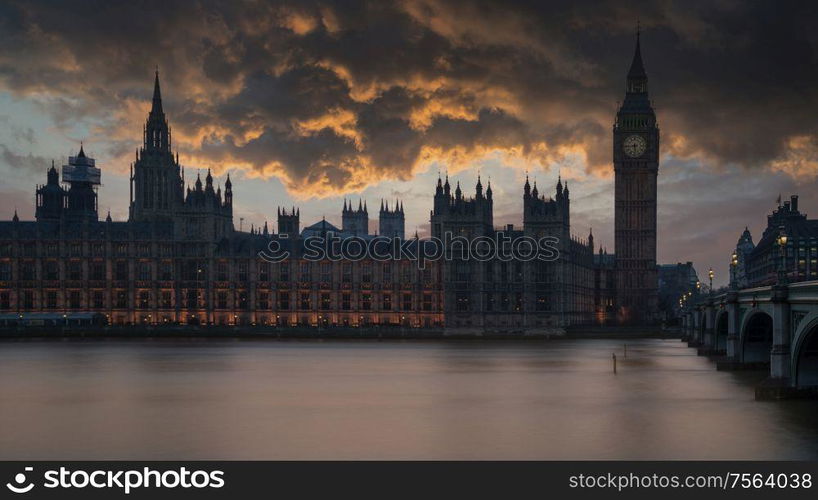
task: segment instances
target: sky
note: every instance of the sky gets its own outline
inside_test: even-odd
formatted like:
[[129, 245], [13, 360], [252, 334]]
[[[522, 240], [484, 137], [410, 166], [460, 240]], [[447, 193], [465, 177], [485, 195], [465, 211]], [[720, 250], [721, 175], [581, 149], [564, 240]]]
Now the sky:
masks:
[[274, 221], [277, 206], [300, 206], [302, 227], [323, 217], [338, 224], [343, 200], [367, 200], [374, 230], [380, 199], [404, 201], [408, 232], [426, 233], [436, 180], [440, 172], [472, 195], [478, 174], [494, 188], [495, 225], [521, 224], [522, 186], [527, 172], [543, 193], [551, 193], [559, 175], [571, 187], [572, 232], [585, 239], [592, 227], [595, 241], [613, 253], [612, 125], [634, 49], [637, 21], [641, 27], [642, 53], [661, 132], [658, 212], [658, 263], [693, 262], [703, 278], [712, 265], [717, 284], [726, 283], [731, 252], [746, 225], [757, 242], [779, 195], [799, 194], [802, 212], [818, 214], [818, 35], [816, 2], [721, 1], [448, 1], [440, 0], [368, 1], [141, 1], [137, 2], [5, 0], [0, 11], [0, 218], [33, 218], [34, 190], [53, 160], [59, 167], [83, 145], [104, 172], [99, 207], [117, 219], [127, 218], [128, 170], [140, 142], [153, 88], [154, 71], [159, 68], [164, 106], [189, 184], [209, 167], [220, 182], [229, 170], [234, 187], [234, 220], [243, 229]]

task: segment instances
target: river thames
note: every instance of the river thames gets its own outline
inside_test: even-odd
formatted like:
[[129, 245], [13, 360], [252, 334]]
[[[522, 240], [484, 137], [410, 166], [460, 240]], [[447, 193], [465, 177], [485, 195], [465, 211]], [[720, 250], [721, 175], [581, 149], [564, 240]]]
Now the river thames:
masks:
[[[754, 385], [764, 374], [716, 372], [715, 365], [678, 340], [629, 340], [625, 359], [623, 340], [580, 340], [538, 341], [282, 341], [148, 340], [26, 341], [0, 343], [0, 459], [10, 459], [556, 459], [818, 459], [818, 401], [755, 402]], [[617, 374], [612, 373], [611, 353], [619, 356]]]

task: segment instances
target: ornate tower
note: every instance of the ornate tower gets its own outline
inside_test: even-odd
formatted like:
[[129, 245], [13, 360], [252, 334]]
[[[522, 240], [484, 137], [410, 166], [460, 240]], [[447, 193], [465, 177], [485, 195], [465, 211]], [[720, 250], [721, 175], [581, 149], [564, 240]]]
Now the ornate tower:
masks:
[[346, 200], [344, 200], [344, 207], [342, 211], [342, 230], [356, 236], [365, 236], [369, 234], [368, 227], [369, 220], [368, 217], [368, 210], [365, 202], [359, 201], [359, 205], [357, 209], [353, 209], [352, 203], [347, 204]]
[[381, 205], [379, 213], [379, 235], [391, 238], [396, 238], [405, 239], [405, 217], [402, 202], [395, 201], [394, 209], [390, 209], [388, 199], [384, 204], [384, 200], [381, 200]]
[[615, 237], [618, 320], [625, 323], [648, 323], [656, 320], [658, 309], [658, 278], [656, 264], [657, 218], [657, 179], [659, 159], [659, 131], [655, 114], [648, 96], [648, 80], [641, 57], [639, 32], [638, 31], [635, 52], [626, 81], [626, 92], [625, 99], [618, 111], [613, 129], [613, 159], [615, 175]]
[[450, 232], [452, 236], [463, 236], [471, 239], [478, 236], [490, 236], [493, 230], [493, 200], [490, 184], [484, 195], [482, 181], [478, 174], [474, 197], [465, 197], [458, 181], [453, 196], [447, 175], [445, 184], [441, 185], [441, 178], [438, 179], [434, 200], [434, 210], [429, 214], [433, 237], [444, 239], [446, 234]]
[[94, 159], [86, 156], [82, 145], [77, 156], [69, 156], [69, 163], [62, 166], [62, 180], [70, 186], [66, 194], [66, 209], [65, 213], [67, 217], [76, 220], [88, 219], [94, 221], [98, 220], [97, 194], [96, 190], [101, 181], [100, 170], [96, 167]]
[[144, 128], [143, 147], [136, 153], [136, 160], [132, 167], [131, 211], [130, 215], [132, 220], [166, 220], [171, 219], [183, 202], [183, 182], [180, 165], [171, 150], [171, 130], [163, 111], [158, 71], [155, 76], [155, 81], [152, 106]]
[[285, 235], [291, 239], [297, 238], [300, 233], [300, 209], [296, 210], [295, 206], [288, 214], [286, 208], [283, 209], [279, 207], [277, 212], [278, 226], [278, 233], [281, 235]]
[[64, 209], [66, 192], [59, 182], [59, 174], [52, 161], [52, 166], [47, 172], [47, 184], [38, 186], [36, 192], [36, 220], [59, 220]]

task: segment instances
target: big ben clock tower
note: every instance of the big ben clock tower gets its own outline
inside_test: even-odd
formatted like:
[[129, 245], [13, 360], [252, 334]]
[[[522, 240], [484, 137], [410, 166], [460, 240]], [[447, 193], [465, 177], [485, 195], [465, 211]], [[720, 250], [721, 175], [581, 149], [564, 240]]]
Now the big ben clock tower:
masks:
[[615, 177], [615, 239], [616, 273], [618, 320], [623, 323], [648, 323], [658, 320], [658, 278], [656, 262], [657, 236], [657, 179], [659, 159], [659, 131], [655, 114], [648, 96], [648, 82], [641, 55], [638, 32], [635, 53], [626, 81], [626, 96], [617, 113], [613, 131], [613, 158]]

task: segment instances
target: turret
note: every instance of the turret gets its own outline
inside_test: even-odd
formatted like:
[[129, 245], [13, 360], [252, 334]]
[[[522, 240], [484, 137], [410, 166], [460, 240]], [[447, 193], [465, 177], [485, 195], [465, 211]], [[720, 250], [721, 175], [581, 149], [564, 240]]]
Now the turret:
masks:
[[277, 211], [278, 223], [278, 231], [279, 235], [292, 239], [297, 237], [300, 233], [300, 210], [296, 210], [294, 206], [288, 214], [286, 208], [279, 207]]
[[61, 217], [65, 201], [65, 190], [59, 185], [59, 175], [52, 160], [52, 166], [47, 172], [47, 183], [38, 187], [36, 191], [36, 210], [35, 214], [36, 220], [57, 220]]
[[232, 187], [229, 171], [227, 177], [225, 184], [225, 205], [232, 207], [233, 196]]
[[403, 239], [405, 236], [405, 219], [402, 204], [399, 200], [395, 201], [394, 209], [390, 209], [388, 202], [382, 199], [379, 214], [379, 235], [393, 238], [397, 237]]
[[67, 200], [65, 214], [68, 218], [98, 221], [97, 193], [96, 191], [101, 181], [101, 172], [95, 165], [95, 160], [86, 156], [82, 143], [77, 156], [70, 156], [68, 163], [62, 167], [62, 181], [69, 184], [69, 188], [65, 196]]
[[359, 199], [358, 209], [353, 209], [351, 202], [348, 207], [345, 200], [344, 204], [345, 208], [342, 212], [342, 230], [352, 235], [363, 236], [368, 234], [368, 212], [366, 202], [361, 199]]

